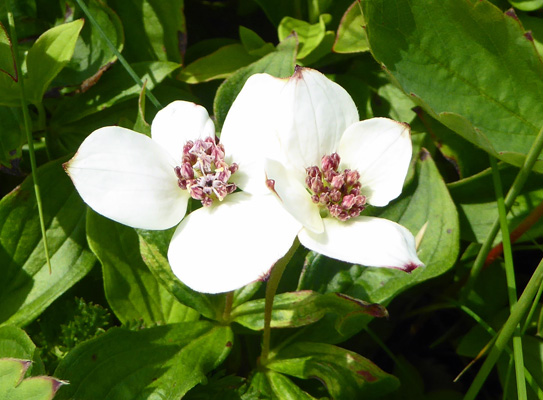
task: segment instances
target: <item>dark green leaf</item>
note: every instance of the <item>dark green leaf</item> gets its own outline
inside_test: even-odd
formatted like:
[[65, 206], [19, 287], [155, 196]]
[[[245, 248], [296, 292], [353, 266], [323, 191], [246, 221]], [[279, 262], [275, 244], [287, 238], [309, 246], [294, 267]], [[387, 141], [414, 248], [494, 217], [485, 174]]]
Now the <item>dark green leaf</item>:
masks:
[[124, 23], [125, 44], [123, 54], [130, 62], [155, 61], [170, 61], [178, 63], [182, 63], [186, 42], [186, 35], [185, 20], [183, 12], [184, 0], [172, 0], [168, 1], [158, 0], [109, 0], [108, 4], [119, 16]]
[[[88, 91], [73, 98], [66, 99], [55, 111], [52, 122], [53, 126], [62, 125], [79, 120], [84, 117], [100, 111], [119, 103], [138, 96], [141, 89], [128, 74], [120, 64], [111, 70], [106, 72], [100, 80], [100, 84], [92, 87]], [[136, 73], [146, 85], [146, 90], [151, 90], [167, 76], [172, 72], [179, 67], [179, 64], [168, 62], [145, 62], [131, 65]]]
[[251, 55], [262, 57], [271, 52], [275, 50], [275, 47], [270, 43], [265, 42], [257, 33], [243, 26], [239, 26], [239, 34], [241, 42], [247, 52]]
[[17, 79], [17, 73], [14, 55], [12, 46], [11, 41], [4, 27], [0, 21], [0, 72], [3, 72], [13, 79], [15, 82]]
[[52, 267], [51, 274], [46, 264], [32, 179], [28, 178], [16, 189], [0, 201], [0, 261], [3, 277], [0, 281], [0, 324], [25, 325], [37, 316], [59, 296], [89, 272], [96, 260], [93, 254], [88, 250], [85, 233], [85, 223], [86, 207], [75, 190], [72, 183], [62, 168], [61, 162], [57, 161], [46, 164], [38, 169], [45, 224]]
[[248, 390], [242, 398], [243, 399], [251, 400], [256, 399], [279, 399], [314, 400], [315, 398], [302, 390], [297, 386], [287, 377], [279, 373], [270, 370], [263, 372], [258, 372], [253, 375]]
[[87, 237], [90, 247], [102, 264], [105, 292], [109, 304], [116, 315], [123, 324], [141, 320], [148, 325], [190, 321], [197, 320], [199, 315], [196, 311], [179, 303], [156, 279], [142, 260], [139, 250], [139, 241], [137, 233], [133, 229], [114, 222], [89, 210], [87, 217]]
[[271, 370], [303, 379], [317, 379], [323, 382], [332, 397], [336, 400], [362, 398], [366, 399], [381, 396], [395, 390], [399, 385], [398, 380], [393, 376], [383, 371], [369, 360], [353, 352], [328, 344], [308, 342], [297, 342], [280, 350], [266, 366]]
[[231, 105], [241, 90], [246, 81], [252, 74], [264, 72], [277, 77], [285, 77], [291, 75], [294, 69], [297, 49], [297, 39], [294, 35], [286, 39], [278, 45], [277, 50], [265, 56], [259, 60], [237, 71], [220, 86], [217, 92], [214, 102], [214, 112], [218, 128], [222, 127], [228, 111]]
[[193, 386], [206, 381], [206, 374], [222, 363], [229, 353], [232, 346], [233, 336], [229, 327], [217, 325], [204, 321], [173, 324], [136, 331], [114, 328], [97, 338], [84, 343], [77, 347], [64, 358], [55, 372], [56, 376], [69, 380], [70, 385], [63, 387], [58, 393], [58, 399], [96, 400], [141, 399], [155, 398], [168, 399], [179, 399]]
[[0, 164], [10, 168], [10, 161], [21, 156], [21, 148], [25, 141], [24, 132], [22, 128], [22, 112], [19, 108], [0, 106], [0, 121], [2, 121], [0, 125]]
[[[383, 66], [395, 83], [435, 118], [479, 147], [503, 160], [520, 166], [543, 124], [543, 104], [540, 99], [540, 94], [543, 90], [543, 66], [529, 35], [525, 35], [522, 26], [514, 14], [504, 13], [487, 1], [472, 0], [466, 1], [446, 0], [438, 2], [428, 2], [424, 0], [375, 1], [363, 1], [368, 38], [373, 55]], [[543, 171], [543, 161], [535, 168]]]

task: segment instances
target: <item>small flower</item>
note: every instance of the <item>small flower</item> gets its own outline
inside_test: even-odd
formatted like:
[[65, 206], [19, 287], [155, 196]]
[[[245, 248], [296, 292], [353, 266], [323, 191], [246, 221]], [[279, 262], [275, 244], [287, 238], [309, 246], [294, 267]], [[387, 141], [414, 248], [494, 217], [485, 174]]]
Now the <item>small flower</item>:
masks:
[[263, 94], [274, 93], [267, 112], [274, 117], [265, 122], [278, 140], [279, 155], [267, 162], [266, 172], [269, 184], [285, 209], [304, 226], [298, 234], [301, 243], [310, 249], [336, 259], [368, 266], [389, 267], [410, 271], [423, 264], [417, 257], [413, 235], [406, 228], [389, 220], [362, 215], [367, 205], [384, 206], [397, 197], [401, 192], [412, 154], [409, 126], [386, 118], [375, 118], [360, 122], [355, 104], [346, 91], [317, 71], [298, 67], [290, 79], [272, 79], [264, 74], [252, 76], [244, 86], [259, 86]]
[[[115, 126], [98, 129], [85, 139], [74, 158], [65, 164], [65, 168], [84, 201], [95, 211], [113, 220], [135, 228], [162, 230], [178, 225], [170, 244], [167, 258], [175, 275], [189, 287], [200, 292], [219, 293], [237, 289], [257, 279], [268, 272], [275, 262], [287, 252], [299, 227], [298, 223], [280, 207], [266, 186], [264, 170], [265, 151], [272, 148], [263, 138], [256, 140], [246, 135], [244, 140], [239, 140], [238, 133], [250, 128], [247, 123], [259, 115], [246, 116], [245, 110], [251, 97], [250, 91], [242, 91], [232, 106], [224, 125], [220, 142], [216, 140], [214, 124], [203, 107], [184, 101], [174, 102], [158, 112], [151, 126], [151, 138], [131, 130]], [[201, 202], [203, 207], [185, 216], [190, 197]]]

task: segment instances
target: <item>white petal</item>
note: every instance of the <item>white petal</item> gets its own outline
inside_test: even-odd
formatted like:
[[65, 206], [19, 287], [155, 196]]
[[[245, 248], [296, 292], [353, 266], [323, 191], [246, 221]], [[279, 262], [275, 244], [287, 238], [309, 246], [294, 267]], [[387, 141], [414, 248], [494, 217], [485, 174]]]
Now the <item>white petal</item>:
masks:
[[361, 174], [362, 192], [366, 196], [369, 203], [376, 206], [384, 206], [400, 195], [412, 155], [412, 146], [409, 126], [386, 118], [375, 118], [359, 122], [349, 127], [342, 137], [338, 151], [341, 158], [341, 167], [355, 169]]
[[340, 86], [333, 82], [317, 71], [306, 68], [298, 68], [280, 94], [280, 101], [276, 124], [282, 148], [288, 155], [288, 160], [297, 167], [304, 168], [316, 165], [320, 166], [321, 157], [337, 151], [341, 136], [346, 128], [359, 120], [357, 109], [350, 95]]
[[416, 254], [414, 237], [407, 229], [400, 225], [388, 220], [372, 217], [360, 217], [343, 222], [332, 218], [324, 218], [325, 231], [319, 235], [304, 229], [298, 235], [301, 243], [306, 247], [329, 257], [348, 262], [367, 266], [397, 268], [409, 272], [422, 264]]
[[174, 101], [158, 112], [155, 117], [152, 123], [151, 130], [152, 138], [171, 154], [174, 159], [178, 162], [181, 160], [183, 147], [187, 141], [208, 137], [214, 137], [215, 133], [215, 127], [205, 108], [192, 102], [182, 101]]
[[184, 216], [189, 195], [177, 186], [177, 180], [174, 170], [175, 163], [164, 149], [147, 136], [119, 127], [105, 127], [94, 132], [85, 139], [75, 156], [64, 165], [82, 199], [95, 211], [113, 220], [132, 227], [147, 229], [167, 229], [177, 224]]
[[265, 158], [277, 159], [280, 155], [274, 121], [278, 118], [277, 113], [278, 95], [288, 80], [273, 77], [267, 74], [256, 74], [249, 78], [233, 103], [225, 120], [221, 134], [220, 140], [225, 147], [226, 159], [228, 163], [236, 162], [240, 168], [232, 178], [245, 192], [254, 193], [269, 193], [265, 183], [265, 179], [263, 163]]
[[268, 178], [274, 181], [274, 190], [281, 202], [284, 208], [306, 228], [317, 233], [323, 232], [324, 227], [318, 206], [312, 202], [311, 197], [306, 188], [305, 181], [305, 173], [285, 168], [285, 166], [274, 160], [267, 160], [266, 165], [266, 174]]
[[290, 248], [297, 233], [301, 227], [278, 203], [272, 195], [253, 196], [245, 193], [236, 193], [227, 197], [224, 202], [208, 208], [201, 208], [188, 215], [177, 228], [169, 247], [168, 258], [173, 272], [182, 282], [194, 290], [206, 293], [220, 293], [237, 289], [265, 276], [277, 260], [281, 258]]

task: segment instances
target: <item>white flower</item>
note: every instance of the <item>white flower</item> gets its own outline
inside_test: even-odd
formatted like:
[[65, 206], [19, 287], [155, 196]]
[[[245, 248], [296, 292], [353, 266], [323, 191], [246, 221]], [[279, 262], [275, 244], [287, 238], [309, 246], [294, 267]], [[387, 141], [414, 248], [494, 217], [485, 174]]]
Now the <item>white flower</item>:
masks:
[[305, 247], [330, 257], [348, 262], [369, 266], [395, 268], [410, 271], [423, 264], [417, 257], [413, 235], [404, 227], [389, 220], [362, 215], [366, 205], [384, 206], [397, 197], [401, 192], [412, 154], [412, 147], [409, 126], [386, 118], [375, 118], [360, 122], [355, 104], [346, 91], [320, 73], [310, 69], [297, 67], [293, 76], [288, 79], [277, 79], [264, 74], [255, 75], [247, 81], [244, 91], [254, 85], [267, 97], [269, 120], [263, 121], [269, 134], [275, 137], [273, 158], [267, 162], [266, 171], [268, 182], [286, 210], [303, 226], [298, 235], [300, 241]]
[[[216, 143], [214, 125], [205, 108], [189, 102], [175, 101], [157, 113], [151, 127], [152, 138], [124, 128], [113, 126], [98, 129], [87, 137], [72, 160], [65, 164], [65, 168], [84, 201], [95, 211], [113, 220], [135, 228], [163, 230], [175, 226], [183, 219], [177, 228], [170, 244], [168, 257], [172, 270], [181, 281], [194, 290], [209, 293], [218, 293], [237, 289], [265, 275], [277, 260], [287, 252], [300, 225], [278, 204], [265, 185], [264, 162], [266, 141], [255, 137], [259, 132], [247, 132], [257, 115], [249, 116], [245, 114], [247, 96], [252, 99], [249, 89], [240, 93], [225, 122], [220, 143]], [[190, 196], [201, 201], [204, 206], [184, 218]], [[232, 193], [239, 187], [244, 191]], [[239, 141], [239, 132], [245, 139]]]

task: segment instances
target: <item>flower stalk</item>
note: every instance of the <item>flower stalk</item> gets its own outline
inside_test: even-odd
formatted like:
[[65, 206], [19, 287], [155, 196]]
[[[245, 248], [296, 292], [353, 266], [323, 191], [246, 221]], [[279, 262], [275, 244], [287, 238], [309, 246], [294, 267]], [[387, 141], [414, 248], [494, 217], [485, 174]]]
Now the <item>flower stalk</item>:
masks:
[[271, 328], [271, 324], [273, 305], [275, 295], [281, 278], [284, 271], [300, 244], [299, 240], [296, 238], [292, 246], [285, 256], [275, 263], [271, 271], [266, 287], [265, 307], [264, 316], [264, 324], [262, 348], [261, 355], [259, 359], [259, 365], [264, 366], [266, 365], [269, 359], [270, 350]]

